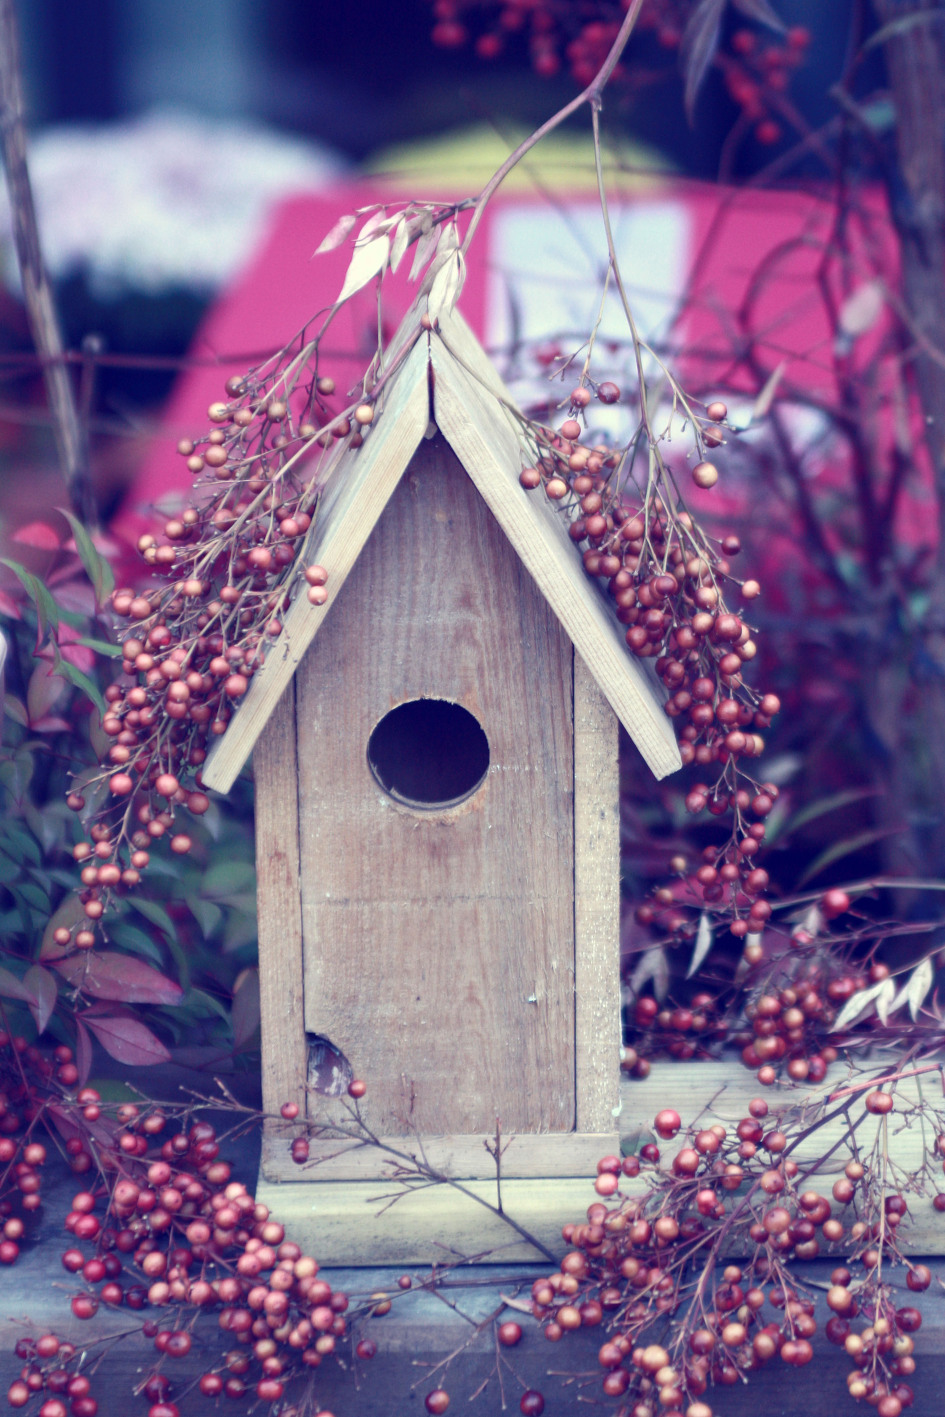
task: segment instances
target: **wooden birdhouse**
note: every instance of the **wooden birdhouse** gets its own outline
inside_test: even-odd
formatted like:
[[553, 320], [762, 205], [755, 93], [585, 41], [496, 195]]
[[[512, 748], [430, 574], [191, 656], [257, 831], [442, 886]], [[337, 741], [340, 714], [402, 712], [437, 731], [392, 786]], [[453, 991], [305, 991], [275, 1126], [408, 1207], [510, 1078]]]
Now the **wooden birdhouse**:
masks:
[[[527, 458], [518, 417], [492, 365], [461, 318], [453, 314], [432, 333], [405, 326], [389, 347], [389, 377], [363, 448], [346, 453], [327, 484], [304, 558], [328, 569], [329, 600], [316, 608], [302, 592], [204, 774], [207, 785], [226, 792], [254, 747], [264, 1105], [274, 1115], [287, 1100], [322, 1116], [327, 1102], [307, 1089], [310, 1054], [327, 1037], [368, 1084], [361, 1113], [374, 1134], [494, 1201], [496, 1165], [485, 1144], [501, 1131], [502, 1207], [553, 1244], [563, 1220], [583, 1214], [597, 1159], [618, 1146], [620, 1010], [617, 731], [621, 721], [657, 778], [680, 766], [675, 740], [649, 672], [629, 655], [607, 599], [584, 573], [560, 512], [517, 480]], [[378, 1216], [377, 1196], [396, 1193], [389, 1157], [376, 1148], [316, 1140], [302, 1169], [290, 1157], [291, 1128], [274, 1124], [264, 1138], [261, 1192], [279, 1215], [306, 1229], [322, 1262], [428, 1261], [444, 1239], [471, 1254], [502, 1244], [501, 1258], [535, 1258], [534, 1251], [468, 1196], [447, 1185], [415, 1191]]]

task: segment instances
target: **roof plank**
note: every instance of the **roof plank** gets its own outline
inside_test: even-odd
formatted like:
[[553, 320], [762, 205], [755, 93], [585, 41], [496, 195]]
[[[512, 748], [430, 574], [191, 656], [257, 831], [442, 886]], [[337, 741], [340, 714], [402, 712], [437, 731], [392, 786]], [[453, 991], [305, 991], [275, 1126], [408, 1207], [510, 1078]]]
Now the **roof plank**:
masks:
[[[479, 345], [454, 316], [442, 340], [431, 339], [431, 357], [434, 369], [434, 418], [563, 626], [654, 775], [659, 779], [679, 769], [681, 762], [672, 724], [664, 713], [654, 678], [643, 664], [628, 654], [621, 628], [600, 587], [585, 574], [568, 535], [566, 520], [545, 497], [524, 490], [517, 479], [522, 465], [522, 441], [497, 374]], [[488, 396], [500, 392], [505, 403]]]
[[420, 336], [391, 382], [378, 421], [362, 448], [345, 453], [333, 471], [304, 551], [304, 563], [323, 565], [328, 573], [329, 598], [324, 606], [313, 606], [301, 588], [286, 615], [281, 634], [255, 677], [225, 733], [211, 751], [202, 774], [205, 786], [224, 793], [229, 791], [305, 653], [362, 550], [424, 434], [429, 424], [428, 341]]
[[[368, 539], [429, 425], [428, 365], [433, 363], [435, 420], [656, 777], [676, 771], [682, 765], [671, 723], [661, 709], [660, 692], [649, 668], [628, 655], [620, 627], [600, 587], [585, 575], [568, 536], [566, 520], [546, 499], [526, 492], [517, 481], [525, 446], [522, 425], [500, 376], [462, 317], [454, 311], [429, 338], [421, 334], [387, 386], [376, 424], [362, 449], [346, 451], [333, 470], [303, 553], [305, 563], [322, 563], [328, 572], [329, 600], [317, 608], [299, 591], [286, 615], [282, 633], [249, 688], [225, 734], [210, 753], [202, 775], [207, 788], [228, 792]], [[400, 348], [417, 313], [411, 311], [391, 345]]]

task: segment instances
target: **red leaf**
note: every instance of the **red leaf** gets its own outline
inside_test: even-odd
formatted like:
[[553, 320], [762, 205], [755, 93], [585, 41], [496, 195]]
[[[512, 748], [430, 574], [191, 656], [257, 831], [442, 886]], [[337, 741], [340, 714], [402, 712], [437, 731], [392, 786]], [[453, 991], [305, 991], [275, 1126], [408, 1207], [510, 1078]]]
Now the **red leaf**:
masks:
[[32, 732], [43, 733], [57, 733], [69, 730], [72, 726], [66, 719], [52, 715], [46, 715], [28, 725]]
[[56, 703], [68, 689], [66, 679], [40, 665], [31, 674], [27, 690], [27, 707], [31, 725], [44, 719]]
[[92, 1043], [88, 1030], [78, 1018], [76, 1022], [77, 1036], [76, 1040], [75, 1061], [79, 1074], [78, 1083], [80, 1087], [85, 1085], [91, 1072], [92, 1058], [93, 1054]]
[[22, 616], [22, 611], [20, 607], [7, 592], [0, 590], [0, 616], [7, 618], [19, 620]]
[[28, 1003], [32, 997], [31, 993], [26, 984], [5, 968], [0, 967], [0, 997], [12, 998]]
[[107, 1150], [114, 1146], [115, 1136], [120, 1127], [118, 1123], [103, 1114], [99, 1119], [91, 1122], [86, 1119], [77, 1120], [78, 1113], [55, 1099], [51, 1099], [46, 1105], [46, 1109], [57, 1129], [66, 1141], [76, 1136], [84, 1142], [90, 1137], [100, 1149]]
[[170, 1054], [163, 1044], [144, 1024], [133, 1018], [104, 1016], [90, 1017], [90, 1011], [86, 1011], [82, 1018], [106, 1051], [117, 1060], [131, 1066], [150, 1066], [170, 1061]]
[[58, 991], [55, 978], [49, 971], [38, 965], [33, 965], [26, 971], [22, 982], [25, 988], [29, 990], [28, 1006], [35, 1022], [38, 1034], [43, 1034], [55, 1006], [58, 995]]
[[41, 521], [34, 521], [18, 529], [11, 538], [15, 542], [43, 550], [59, 550], [61, 543], [61, 537], [47, 524]]
[[76, 954], [53, 961], [53, 965], [72, 985], [97, 998], [132, 1003], [175, 1004], [180, 1001], [183, 991], [179, 985], [142, 961], [131, 956], [105, 951]]

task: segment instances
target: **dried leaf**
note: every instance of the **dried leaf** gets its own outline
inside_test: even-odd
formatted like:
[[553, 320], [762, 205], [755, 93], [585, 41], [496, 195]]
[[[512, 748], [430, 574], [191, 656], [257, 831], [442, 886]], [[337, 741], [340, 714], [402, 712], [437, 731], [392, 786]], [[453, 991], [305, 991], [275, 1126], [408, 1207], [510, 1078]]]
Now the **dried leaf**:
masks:
[[331, 229], [314, 253], [315, 256], [333, 250], [342, 245], [354, 227], [357, 219], [356, 215], [350, 214], [340, 218]]
[[140, 1020], [122, 1016], [91, 1016], [91, 1010], [87, 1010], [81, 1017], [84, 1022], [108, 1053], [117, 1060], [131, 1066], [152, 1066], [170, 1061], [171, 1055], [160, 1040]]
[[407, 249], [423, 233], [423, 218], [416, 216], [409, 218], [404, 214], [399, 220], [393, 240], [390, 265], [392, 271], [396, 271]]
[[912, 1019], [916, 1019], [920, 1008], [931, 988], [934, 980], [934, 967], [931, 958], [925, 958], [915, 969], [910, 978], [905, 991]]
[[721, 26], [726, 0], [700, 0], [690, 17], [683, 34], [680, 50], [680, 56], [685, 78], [685, 106], [689, 122], [693, 122], [695, 104], [704, 80], [718, 47]]
[[691, 960], [686, 978], [692, 978], [701, 966], [712, 946], [714, 938], [714, 933], [708, 913], [704, 911], [700, 917]]
[[54, 968], [74, 986], [93, 997], [130, 1003], [177, 1004], [184, 993], [179, 985], [148, 964], [132, 956], [106, 951], [96, 951], [83, 955], [72, 954], [66, 958], [53, 961]]
[[632, 995], [637, 998], [646, 984], [652, 981], [655, 997], [661, 1002], [667, 996], [669, 985], [669, 968], [664, 949], [659, 946], [651, 946], [644, 953], [632, 974], [628, 986]]
[[448, 256], [433, 278], [428, 299], [427, 311], [430, 319], [434, 324], [445, 315], [451, 313], [462, 291], [466, 274], [465, 262], [461, 251], [457, 250]]
[[855, 338], [869, 331], [879, 319], [885, 307], [885, 295], [883, 283], [878, 280], [865, 282], [852, 291], [841, 306], [838, 315], [838, 326], [841, 332], [850, 338]]
[[940, 22], [942, 17], [942, 10], [938, 4], [933, 7], [909, 13], [890, 20], [866, 40], [863, 46], [863, 52], [885, 43], [892, 38], [898, 36], [919, 25]]
[[393, 236], [390, 257], [390, 270], [395, 273], [409, 243], [408, 219], [403, 214], [398, 221]]
[[851, 996], [835, 1018], [830, 1031], [834, 1033], [842, 1031], [863, 1014], [866, 1010], [877, 998], [886, 985], [892, 981], [887, 979], [879, 982], [865, 989], [858, 991]]
[[768, 2], [768, 0], [732, 0], [734, 7], [747, 17], [767, 26], [779, 33], [787, 33], [787, 27]]
[[776, 367], [769, 376], [754, 402], [751, 411], [749, 426], [753, 426], [763, 421], [769, 412], [774, 400], [781, 380], [787, 366], [787, 360], [782, 360]]
[[385, 234], [374, 238], [362, 246], [356, 246], [347, 270], [341, 290], [335, 303], [339, 305], [367, 284], [384, 270], [388, 261], [390, 246], [390, 238]]
[[434, 225], [427, 230], [423, 231], [418, 241], [415, 255], [409, 278], [411, 282], [416, 281], [437, 252], [439, 242], [444, 231], [444, 226]]
[[58, 990], [55, 978], [50, 972], [39, 965], [33, 965], [27, 970], [22, 982], [29, 992], [27, 1002], [34, 1020], [38, 1035], [43, 1033], [53, 1012], [58, 996]]
[[889, 1013], [896, 994], [895, 984], [892, 978], [887, 978], [882, 981], [875, 1000], [875, 1006], [877, 1014], [883, 1026], [887, 1024]]

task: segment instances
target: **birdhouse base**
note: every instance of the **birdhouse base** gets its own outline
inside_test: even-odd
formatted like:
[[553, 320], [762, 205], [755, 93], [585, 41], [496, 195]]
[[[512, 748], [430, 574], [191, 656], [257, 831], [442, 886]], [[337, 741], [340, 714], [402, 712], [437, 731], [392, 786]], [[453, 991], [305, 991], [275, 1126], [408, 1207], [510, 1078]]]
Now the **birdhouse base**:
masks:
[[[514, 1179], [501, 1182], [477, 1180], [429, 1185], [406, 1191], [394, 1181], [270, 1182], [261, 1173], [255, 1194], [285, 1227], [287, 1233], [322, 1265], [373, 1266], [380, 1264], [442, 1264], [470, 1258], [485, 1263], [542, 1263], [546, 1257], [533, 1240], [553, 1255], [561, 1252], [563, 1224], [581, 1220], [595, 1195], [588, 1178]], [[516, 1226], [489, 1208], [496, 1206], [500, 1193], [503, 1210]]]
[[[495, 1178], [425, 1185], [407, 1192], [395, 1180], [271, 1180], [276, 1145], [265, 1143], [257, 1196], [286, 1227], [286, 1232], [325, 1265], [353, 1266], [453, 1262], [460, 1256], [498, 1262], [542, 1263], [542, 1252], [487, 1206], [497, 1204]], [[594, 1196], [595, 1161], [608, 1152], [636, 1152], [644, 1141], [653, 1141], [652, 1119], [663, 1107], [679, 1107], [683, 1098], [688, 1117], [714, 1119], [733, 1129], [759, 1091], [756, 1077], [731, 1056], [723, 1059], [656, 1066], [646, 1080], [621, 1082], [620, 1139], [600, 1136], [602, 1144], [579, 1176], [509, 1178], [500, 1183], [504, 1214], [555, 1255], [563, 1252], [562, 1225], [582, 1222]], [[805, 1185], [820, 1190], [827, 1198], [849, 1155], [845, 1143], [854, 1126], [861, 1153], [870, 1151], [887, 1120], [864, 1113], [862, 1090], [850, 1097], [848, 1113], [839, 1113], [798, 1146], [794, 1158], [805, 1166]], [[921, 1099], [940, 1098], [940, 1078], [936, 1072], [899, 1079], [896, 1091], [898, 1121], [890, 1138], [890, 1150], [905, 1173], [920, 1168], [928, 1139], [920, 1127], [903, 1126], [901, 1119]], [[941, 1218], [928, 1195], [909, 1195], [909, 1213], [897, 1237], [905, 1255], [941, 1255], [944, 1246]], [[773, 1109], [807, 1103], [811, 1109], [850, 1082], [837, 1067], [828, 1080], [815, 1086], [782, 1083], [763, 1091]], [[620, 1182], [623, 1194], [644, 1195], [648, 1182], [645, 1175]], [[833, 1214], [849, 1220], [843, 1206], [833, 1203]], [[288, 1150], [284, 1138], [277, 1147], [280, 1157]]]

